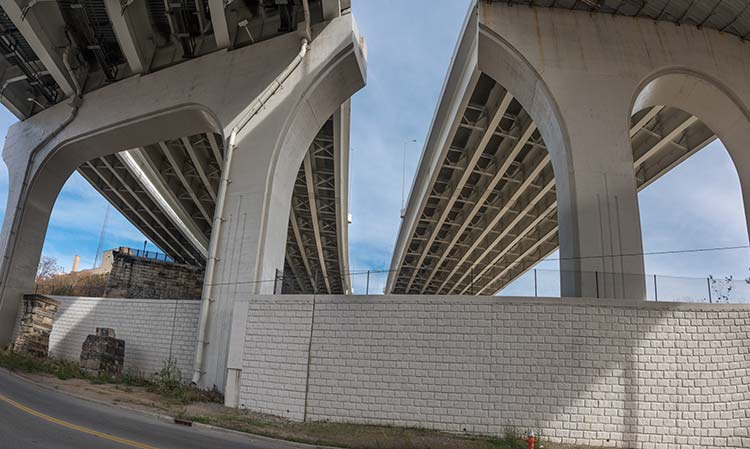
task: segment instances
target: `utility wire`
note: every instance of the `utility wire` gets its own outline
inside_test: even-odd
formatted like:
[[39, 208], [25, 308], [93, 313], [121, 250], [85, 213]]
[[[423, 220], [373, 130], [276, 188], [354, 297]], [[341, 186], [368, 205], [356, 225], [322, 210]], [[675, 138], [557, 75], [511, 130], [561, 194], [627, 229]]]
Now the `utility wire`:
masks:
[[[623, 257], [680, 254], [699, 253], [721, 251], [744, 249], [750, 249], [750, 245], [739, 245], [737, 246], [715, 247], [688, 249], [645, 252], [615, 254], [609, 255], [585, 256], [565, 258], [556, 258], [544, 259], [544, 261], [563, 261]], [[400, 269], [382, 269], [380, 270], [372, 270], [350, 271], [337, 276], [328, 276], [328, 279], [336, 279], [348, 277], [388, 273], [400, 271]], [[221, 283], [213, 283], [212, 286], [221, 286], [268, 283], [279, 281], [276, 279], [264, 280], [242, 281]], [[516, 261], [509, 264], [493, 264], [493, 266], [497, 266], [505, 268], [521, 263], [520, 261]], [[473, 263], [468, 266], [472, 267], [477, 265], [486, 266], [490, 264]], [[564, 272], [567, 270], [548, 270], [551, 271], [560, 271]], [[651, 276], [646, 274], [637, 274], [643, 276]]]

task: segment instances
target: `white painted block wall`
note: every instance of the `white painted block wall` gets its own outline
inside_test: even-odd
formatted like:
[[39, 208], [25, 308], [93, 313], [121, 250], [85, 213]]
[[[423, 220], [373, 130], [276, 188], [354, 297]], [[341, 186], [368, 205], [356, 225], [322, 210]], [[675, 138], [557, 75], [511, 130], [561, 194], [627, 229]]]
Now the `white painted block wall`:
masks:
[[509, 428], [536, 430], [551, 441], [646, 449], [750, 448], [750, 306], [579, 300], [445, 297], [316, 297], [313, 316], [313, 297], [275, 297], [253, 297], [247, 306], [244, 340], [232, 343], [232, 350], [243, 350], [239, 406], [298, 419], [418, 426], [443, 430], [498, 434]]
[[147, 376], [159, 371], [165, 361], [171, 358], [182, 373], [183, 378], [189, 378], [192, 368], [200, 308], [200, 301], [192, 300], [121, 299], [115, 298], [81, 298], [50, 296], [61, 303], [51, 332], [49, 353], [51, 357], [68, 360], [79, 361], [83, 341], [90, 334], [94, 334], [97, 327], [109, 327], [115, 330], [117, 338], [125, 340], [125, 350], [124, 371], [132, 370]]

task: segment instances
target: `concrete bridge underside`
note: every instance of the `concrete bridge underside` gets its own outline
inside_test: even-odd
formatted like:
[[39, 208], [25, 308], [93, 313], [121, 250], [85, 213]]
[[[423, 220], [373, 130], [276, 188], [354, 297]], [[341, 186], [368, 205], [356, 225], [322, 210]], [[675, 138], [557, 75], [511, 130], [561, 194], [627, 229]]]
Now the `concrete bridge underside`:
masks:
[[[224, 154], [223, 138], [218, 134], [209, 132], [169, 140], [87, 161], [78, 169], [79, 173], [140, 231], [175, 261], [203, 267], [206, 262]], [[348, 134], [348, 104], [327, 121], [315, 138], [299, 170], [297, 179], [302, 181], [302, 189], [295, 188], [291, 204], [285, 263], [279, 270], [279, 290], [283, 279], [284, 290], [292, 293], [314, 293], [318, 291], [334, 294], [349, 293], [349, 281], [341, 273], [348, 273], [348, 254], [341, 249], [348, 247], [346, 188], [346, 172], [342, 165], [346, 165], [348, 145], [341, 145], [341, 140], [349, 138], [341, 133], [342, 125]]]
[[[483, 73], [471, 92], [463, 93], [471, 98], [463, 111], [451, 145], [439, 165], [438, 175], [431, 186], [416, 228], [410, 238], [409, 248], [399, 269], [392, 291], [396, 294], [462, 294], [490, 295], [495, 294], [559, 247], [555, 182], [550, 156], [536, 125], [516, 99], [501, 86]], [[643, 189], [716, 138], [713, 132], [695, 116], [675, 108], [655, 106], [636, 113], [632, 118], [630, 132], [638, 190]]]
[[263, 0], [229, 4], [211, 0], [184, 3], [91, 1], [84, 4], [50, 1], [24, 4], [0, 0], [0, 42], [10, 46], [0, 57], [0, 76], [26, 71], [23, 77], [6, 82], [1, 101], [22, 120], [9, 129], [2, 155], [9, 172], [9, 195], [0, 243], [0, 346], [9, 340], [23, 294], [31, 291], [52, 207], [65, 181], [77, 170], [147, 236], [175, 260], [211, 266], [212, 280], [204, 284], [203, 306], [195, 374], [202, 386], [224, 389], [232, 302], [247, 295], [279, 291], [349, 293], [348, 281], [340, 275], [348, 270], [347, 235], [349, 98], [366, 83], [366, 48], [345, 0], [311, 0], [309, 17], [299, 7], [290, 27], [281, 22], [279, 4]]
[[[750, 61], [743, 42], [750, 32], [750, 1], [733, 6], [721, 1], [708, 8], [705, 2], [643, 2], [639, 9], [630, 2], [605, 1], [533, 2], [533, 8], [514, 6], [515, 2], [480, 2], [470, 13], [450, 68], [400, 229], [386, 291], [398, 294], [495, 294], [560, 246], [563, 293], [572, 296], [643, 297], [645, 293], [637, 193], [719, 136], [738, 168], [746, 205], [749, 198], [747, 172], [750, 156], [741, 142], [750, 135], [747, 124], [747, 70], [728, 61]], [[666, 20], [686, 25], [678, 28]]]
[[[292, 30], [282, 30], [282, 8], [273, 2], [256, 0], [227, 5], [209, 0], [176, 3], [153, 0], [124, 4], [114, 0], [63, 0], [45, 3], [7, 1], [0, 3], [0, 79], [2, 86], [0, 101], [21, 120], [58, 103], [77, 91], [90, 92], [131, 76], [156, 72], [191, 59], [223, 49], [238, 49], [287, 34]], [[77, 170], [132, 223], [163, 251], [177, 261], [200, 266], [205, 265], [224, 154], [224, 137], [218, 132], [202, 132], [170, 139], [88, 161]], [[338, 249], [348, 246], [346, 229], [340, 229], [344, 219], [335, 219], [329, 224], [329, 214], [321, 211], [319, 220], [306, 220], [319, 236], [321, 226], [336, 233], [336, 240], [326, 236], [327, 257], [324, 266], [315, 269], [336, 278], [348, 271], [348, 261]], [[296, 273], [292, 292], [313, 293], [314, 278], [305, 267], [321, 263], [319, 244], [299, 252], [296, 244], [286, 252], [291, 255], [280, 270]], [[311, 24], [320, 23], [349, 10], [349, 2], [336, 0], [311, 0], [310, 5]], [[312, 164], [311, 174], [316, 183], [335, 184], [340, 181], [332, 171], [316, 172], [317, 164]], [[348, 211], [341, 204], [343, 196], [337, 195], [335, 204], [322, 204], [326, 211], [345, 216]], [[349, 291], [347, 282], [336, 281], [334, 287], [323, 285], [325, 293], [345, 293]], [[304, 12], [301, 4], [296, 8], [295, 29], [304, 32]], [[307, 204], [307, 195], [292, 204]], [[344, 126], [348, 133], [348, 116], [346, 112]], [[291, 216], [306, 216], [299, 211]], [[330, 120], [342, 119], [340, 113]], [[317, 197], [310, 203], [317, 207]]]

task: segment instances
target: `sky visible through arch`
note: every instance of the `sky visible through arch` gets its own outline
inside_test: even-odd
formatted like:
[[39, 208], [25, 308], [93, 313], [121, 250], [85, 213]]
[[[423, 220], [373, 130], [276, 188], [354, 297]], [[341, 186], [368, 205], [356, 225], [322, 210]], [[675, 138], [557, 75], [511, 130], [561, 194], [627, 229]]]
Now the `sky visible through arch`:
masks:
[[[351, 136], [351, 189], [350, 205], [353, 221], [349, 228], [351, 272], [388, 270], [400, 221], [403, 153], [406, 148], [406, 183], [407, 195], [442, 87], [444, 79], [470, 0], [353, 0], [354, 14], [368, 47], [368, 86], [353, 97]], [[717, 140], [639, 194], [645, 252], [748, 245], [748, 239], [738, 178], [728, 154]], [[42, 253], [56, 258], [68, 270], [75, 254], [81, 255], [81, 268], [89, 268], [93, 264], [107, 203], [84, 179], [75, 173], [65, 185], [54, 207]], [[710, 274], [731, 275], [741, 280], [750, 275], [750, 249], [645, 257], [647, 273], [669, 276], [685, 276], [703, 279]], [[142, 248], [146, 238], [113, 208], [103, 244], [105, 249], [123, 246]], [[555, 253], [538, 267], [540, 294], [560, 294], [556, 276], [544, 270], [558, 270]], [[503, 294], [533, 294], [533, 281], [528, 274], [506, 289]], [[5, 212], [8, 184], [7, 168], [0, 163], [0, 216]], [[371, 274], [370, 293], [382, 293], [386, 274]], [[0, 108], [0, 132], [5, 133], [16, 118]], [[353, 278], [355, 293], [365, 293], [366, 275]], [[703, 289], [703, 280], [689, 289]], [[158, 249], [149, 241], [146, 249]]]

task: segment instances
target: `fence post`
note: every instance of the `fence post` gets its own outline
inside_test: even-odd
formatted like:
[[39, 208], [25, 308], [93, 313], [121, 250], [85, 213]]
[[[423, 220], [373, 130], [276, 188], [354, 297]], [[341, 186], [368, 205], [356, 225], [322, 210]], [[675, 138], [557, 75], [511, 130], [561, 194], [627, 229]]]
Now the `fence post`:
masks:
[[595, 277], [596, 291], [597, 299], [599, 299], [600, 298], [599, 287], [598, 271], [595, 271]]
[[712, 303], [712, 299], [711, 288], [710, 278], [707, 278], [707, 284], [709, 299], [709, 303]]
[[538, 270], [534, 269], [534, 296], [537, 297], [538, 295], [537, 276], [537, 271]]
[[657, 279], [657, 275], [655, 274], [653, 275], [654, 281], [655, 299], [656, 302], [658, 302], [658, 296]]
[[366, 295], [369, 295], [369, 288], [370, 274], [370, 270], [367, 271], [366, 286]]

